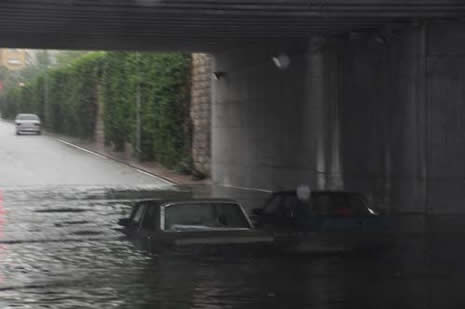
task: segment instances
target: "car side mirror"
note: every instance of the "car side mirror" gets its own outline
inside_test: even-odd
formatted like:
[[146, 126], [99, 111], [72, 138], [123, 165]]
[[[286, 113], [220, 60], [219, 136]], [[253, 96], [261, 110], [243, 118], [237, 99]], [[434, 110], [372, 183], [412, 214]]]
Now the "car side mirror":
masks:
[[118, 225], [126, 227], [127, 226], [128, 226], [130, 221], [129, 218], [123, 218], [118, 220]]
[[253, 214], [259, 216], [263, 215], [264, 211], [263, 208], [256, 208], [252, 210]]

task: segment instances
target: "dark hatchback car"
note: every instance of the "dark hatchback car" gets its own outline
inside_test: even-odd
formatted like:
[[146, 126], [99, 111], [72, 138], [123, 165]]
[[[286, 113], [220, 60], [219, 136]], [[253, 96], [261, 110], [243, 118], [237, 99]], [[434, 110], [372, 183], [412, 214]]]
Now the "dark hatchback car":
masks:
[[171, 200], [153, 200], [140, 202], [135, 205], [129, 218], [121, 219], [118, 223], [123, 226], [123, 232], [135, 240], [146, 249], [153, 251], [176, 247], [183, 248], [228, 247], [265, 245], [273, 243], [273, 238], [262, 231], [255, 230], [253, 225], [243, 208], [236, 201], [221, 199], [204, 199], [200, 200], [175, 201]]
[[304, 252], [328, 252], [333, 251], [338, 252], [359, 249], [372, 249], [389, 246], [389, 242], [387, 238], [388, 226], [387, 217], [382, 215], [371, 209], [364, 195], [359, 193], [340, 191], [318, 191], [312, 192], [309, 201], [305, 202], [298, 199], [296, 191], [274, 192], [262, 208], [254, 209], [254, 220], [257, 226], [271, 233], [279, 246], [291, 251]]

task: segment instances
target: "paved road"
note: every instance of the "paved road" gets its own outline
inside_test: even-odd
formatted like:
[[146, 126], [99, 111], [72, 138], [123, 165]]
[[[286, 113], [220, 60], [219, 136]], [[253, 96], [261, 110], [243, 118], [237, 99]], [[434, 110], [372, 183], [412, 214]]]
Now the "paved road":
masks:
[[85, 152], [65, 144], [50, 136], [44, 136], [28, 135], [16, 136], [13, 124], [0, 120], [0, 186], [24, 186], [47, 185], [116, 185], [167, 184], [164, 180], [144, 174], [135, 169], [114, 161]]

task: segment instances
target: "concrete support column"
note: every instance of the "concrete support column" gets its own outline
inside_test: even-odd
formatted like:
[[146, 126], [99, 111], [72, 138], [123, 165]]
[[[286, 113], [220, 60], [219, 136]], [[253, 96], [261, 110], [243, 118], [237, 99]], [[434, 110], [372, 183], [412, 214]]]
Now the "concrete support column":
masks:
[[[215, 70], [226, 72], [224, 78], [213, 82], [212, 128], [212, 176], [215, 183], [271, 189], [295, 188], [298, 184], [307, 183], [315, 189], [342, 189], [367, 193], [382, 207], [397, 212], [430, 213], [453, 213], [465, 211], [465, 192], [463, 185], [465, 168], [465, 23], [437, 23], [408, 25], [401, 29], [390, 32], [382, 39], [375, 33], [303, 42], [297, 49], [293, 46], [260, 49], [244, 48], [215, 55]], [[286, 51], [292, 61], [287, 69], [280, 69], [272, 62], [272, 56]]]
[[[328, 108], [323, 101], [326, 94], [318, 95], [319, 87], [314, 87], [315, 93], [309, 90], [308, 82], [317, 76], [310, 76], [308, 67], [312, 61], [308, 54], [308, 41], [282, 49], [278, 47], [263, 49], [239, 49], [222, 54], [215, 55], [215, 71], [225, 72], [225, 77], [213, 83], [212, 130], [212, 155], [213, 181], [217, 183], [271, 189], [293, 188], [302, 183], [310, 183], [314, 188], [327, 186], [327, 182], [319, 183], [316, 179], [327, 177], [328, 170], [340, 168], [332, 162], [334, 158], [320, 160], [320, 164], [324, 161], [324, 170], [318, 171], [317, 155], [326, 156], [331, 150], [332, 139], [337, 136], [337, 129], [334, 135], [327, 137], [327, 128], [334, 125], [335, 115], [328, 116], [328, 113], [335, 112], [338, 108]], [[285, 70], [277, 67], [271, 59], [281, 53], [287, 53], [292, 61]], [[316, 97], [309, 100], [309, 92]], [[330, 87], [322, 91], [331, 91]]]

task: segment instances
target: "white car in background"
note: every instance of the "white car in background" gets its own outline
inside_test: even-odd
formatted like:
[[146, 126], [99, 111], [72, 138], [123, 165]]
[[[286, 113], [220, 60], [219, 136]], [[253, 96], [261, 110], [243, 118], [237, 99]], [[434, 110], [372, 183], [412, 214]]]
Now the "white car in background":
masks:
[[41, 123], [40, 119], [37, 115], [33, 114], [18, 114], [16, 117], [15, 121], [16, 127], [16, 135], [19, 135], [23, 133], [35, 133], [39, 135], [41, 134]]

